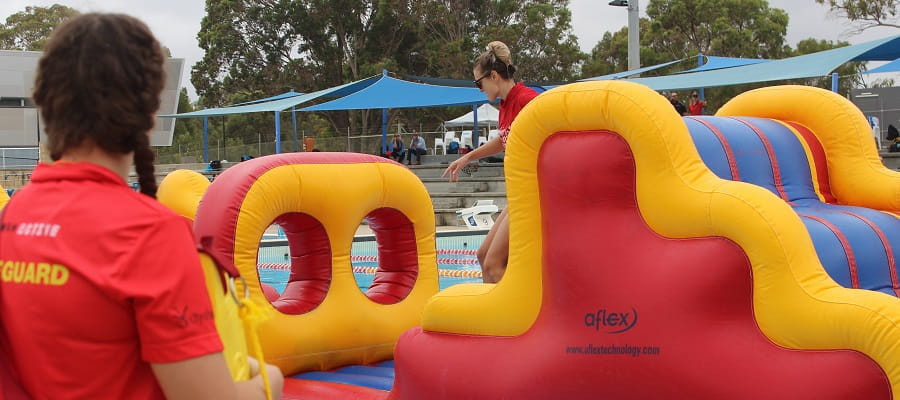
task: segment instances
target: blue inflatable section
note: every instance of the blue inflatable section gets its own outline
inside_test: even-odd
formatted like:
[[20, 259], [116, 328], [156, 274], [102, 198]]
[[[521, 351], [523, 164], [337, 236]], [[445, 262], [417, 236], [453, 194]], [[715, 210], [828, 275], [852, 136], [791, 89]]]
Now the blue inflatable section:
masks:
[[349, 374], [368, 376], [383, 377], [393, 379], [394, 377], [394, 369], [392, 368], [367, 366], [361, 365], [354, 365], [337, 369], [335, 372]]
[[900, 252], [900, 218], [876, 210], [823, 203], [815, 191], [811, 164], [801, 141], [793, 131], [778, 121], [758, 118], [687, 117], [685, 122], [704, 163], [720, 178], [746, 182], [765, 188], [788, 203], [800, 217], [808, 231], [825, 270], [840, 286], [878, 291], [900, 297], [900, 289], [895, 252]]
[[390, 391], [393, 385], [394, 375], [393, 361], [378, 364], [374, 366], [358, 365], [343, 367], [333, 371], [316, 371], [303, 373], [293, 376], [293, 378], [300, 379], [339, 383], [367, 387], [380, 390]]

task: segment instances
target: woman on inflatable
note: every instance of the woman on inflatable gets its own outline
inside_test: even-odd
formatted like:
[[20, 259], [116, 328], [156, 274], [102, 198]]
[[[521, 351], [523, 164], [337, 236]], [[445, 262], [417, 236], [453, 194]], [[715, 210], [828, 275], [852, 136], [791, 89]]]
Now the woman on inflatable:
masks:
[[[450, 181], [458, 181], [458, 172], [471, 162], [499, 153], [505, 149], [511, 126], [515, 118], [524, 106], [539, 94], [535, 91], [514, 80], [513, 76], [517, 69], [512, 62], [509, 48], [499, 40], [488, 44], [487, 50], [475, 60], [473, 69], [474, 83], [491, 102], [501, 98], [499, 113], [499, 135], [471, 152], [466, 153], [449, 165], [442, 176], [449, 176]], [[507, 209], [504, 209], [491, 229], [477, 252], [477, 256], [482, 268], [484, 283], [496, 283], [501, 279], [505, 271], [509, 254], [509, 225], [507, 217]]]
[[[144, 23], [125, 15], [83, 14], [58, 27], [48, 43], [38, 67], [33, 99], [40, 109], [48, 140], [46, 145], [53, 163], [36, 166], [30, 184], [18, 192], [3, 212], [0, 243], [0, 397], [48, 399], [259, 399], [266, 398], [257, 363], [249, 381], [234, 383], [225, 362], [196, 248], [188, 222], [155, 201], [154, 153], [148, 142], [164, 85], [164, 57], [159, 44]], [[274, 393], [280, 396], [283, 377], [277, 367], [266, 365]], [[142, 192], [135, 193], [126, 183], [133, 160]]]

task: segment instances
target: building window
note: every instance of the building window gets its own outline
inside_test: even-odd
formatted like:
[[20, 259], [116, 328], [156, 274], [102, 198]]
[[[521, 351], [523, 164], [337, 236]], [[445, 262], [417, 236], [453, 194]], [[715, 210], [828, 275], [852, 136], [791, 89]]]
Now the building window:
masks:
[[34, 108], [34, 105], [30, 98], [8, 97], [0, 97], [0, 108]]

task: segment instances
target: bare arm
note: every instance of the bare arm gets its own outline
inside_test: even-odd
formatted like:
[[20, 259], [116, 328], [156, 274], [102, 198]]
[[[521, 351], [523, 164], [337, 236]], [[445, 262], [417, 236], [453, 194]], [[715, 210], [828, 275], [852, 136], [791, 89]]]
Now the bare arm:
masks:
[[450, 181], [458, 181], [458, 172], [470, 162], [499, 153], [504, 149], [499, 135], [469, 153], [467, 153], [451, 163], [442, 175], [442, 177], [449, 176]]
[[[259, 372], [259, 364], [251, 358], [251, 380], [239, 382], [233, 382], [222, 353], [215, 353], [177, 362], [151, 364], [153, 371], [167, 399], [173, 400], [192, 399], [207, 399], [238, 400], [265, 399], [265, 395], [262, 378]], [[280, 370], [274, 366], [266, 364], [267, 371], [273, 392], [273, 398], [280, 399], [283, 383], [283, 377]]]

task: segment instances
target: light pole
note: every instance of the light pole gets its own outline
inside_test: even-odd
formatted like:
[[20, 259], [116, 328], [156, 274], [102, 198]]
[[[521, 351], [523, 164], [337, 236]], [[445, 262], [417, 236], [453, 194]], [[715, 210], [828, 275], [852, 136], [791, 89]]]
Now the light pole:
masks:
[[639, 33], [639, 7], [638, 0], [614, 0], [607, 3], [612, 6], [627, 7], [628, 13], [628, 70], [634, 70], [640, 68]]

